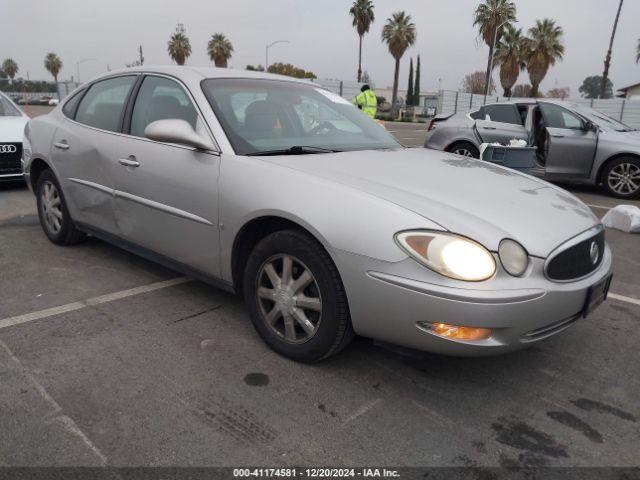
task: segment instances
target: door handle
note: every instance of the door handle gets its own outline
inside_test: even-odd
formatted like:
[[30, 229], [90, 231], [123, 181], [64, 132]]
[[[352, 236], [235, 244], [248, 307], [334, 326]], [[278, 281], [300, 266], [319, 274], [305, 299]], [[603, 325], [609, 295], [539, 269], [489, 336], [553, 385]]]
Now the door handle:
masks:
[[558, 134], [552, 134], [554, 135], [550, 135], [554, 138], [563, 138], [566, 136]]
[[140, 166], [140, 163], [134, 158], [122, 158], [117, 161], [122, 165], [128, 167], [136, 168]]
[[484, 130], [496, 130], [496, 127], [483, 127]]
[[54, 147], [63, 150], [67, 150], [71, 147], [65, 142], [67, 141], [60, 141], [62, 142], [57, 142], [53, 144]]

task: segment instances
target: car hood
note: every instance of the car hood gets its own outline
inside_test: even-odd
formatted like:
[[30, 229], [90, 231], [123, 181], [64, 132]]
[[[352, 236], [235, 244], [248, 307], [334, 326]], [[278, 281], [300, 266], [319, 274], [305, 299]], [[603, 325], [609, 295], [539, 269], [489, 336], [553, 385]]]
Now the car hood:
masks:
[[[548, 183], [514, 171], [485, 162], [427, 149], [403, 149], [399, 150], [346, 152], [333, 154], [275, 157], [264, 157], [267, 161], [340, 183], [406, 208], [440, 225], [445, 229], [474, 239], [495, 252], [502, 238], [512, 238], [521, 243], [531, 255], [545, 257], [560, 244], [599, 223], [589, 208], [573, 195]], [[419, 224], [412, 227], [422, 228]]]
[[0, 116], [0, 143], [17, 143], [22, 142], [24, 130], [24, 128], [29, 119], [28, 117], [22, 116]]

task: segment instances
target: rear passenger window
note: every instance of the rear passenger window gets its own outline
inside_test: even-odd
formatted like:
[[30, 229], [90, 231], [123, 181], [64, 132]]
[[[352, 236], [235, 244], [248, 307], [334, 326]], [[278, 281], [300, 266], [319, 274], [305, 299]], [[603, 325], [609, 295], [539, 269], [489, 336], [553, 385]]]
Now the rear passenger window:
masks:
[[522, 125], [521, 117], [516, 107], [511, 104], [505, 104], [503, 105], [489, 105], [484, 107], [484, 113], [490, 116], [491, 121], [511, 124]]
[[72, 96], [69, 100], [67, 100], [63, 106], [62, 110], [65, 116], [73, 119], [79, 102], [82, 99], [83, 91], [79, 91]]
[[98, 128], [114, 132], [119, 131], [119, 127], [122, 111], [130, 90], [135, 82], [136, 76], [126, 76], [108, 79], [93, 84], [80, 102], [75, 119], [81, 123]]
[[144, 80], [137, 96], [132, 113], [130, 133], [135, 136], [144, 137], [145, 128], [152, 122], [167, 119], [181, 119], [187, 121], [195, 131], [199, 130], [197, 112], [185, 90], [175, 81], [162, 77], [148, 76]]

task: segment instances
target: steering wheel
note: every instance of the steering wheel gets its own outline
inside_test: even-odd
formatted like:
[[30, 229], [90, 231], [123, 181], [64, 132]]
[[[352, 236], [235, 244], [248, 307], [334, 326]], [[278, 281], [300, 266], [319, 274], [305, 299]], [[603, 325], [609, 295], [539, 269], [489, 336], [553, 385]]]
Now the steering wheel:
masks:
[[319, 135], [329, 133], [329, 132], [337, 130], [337, 129], [332, 123], [328, 121], [324, 121], [324, 122], [318, 125], [309, 131], [310, 136], [311, 135]]

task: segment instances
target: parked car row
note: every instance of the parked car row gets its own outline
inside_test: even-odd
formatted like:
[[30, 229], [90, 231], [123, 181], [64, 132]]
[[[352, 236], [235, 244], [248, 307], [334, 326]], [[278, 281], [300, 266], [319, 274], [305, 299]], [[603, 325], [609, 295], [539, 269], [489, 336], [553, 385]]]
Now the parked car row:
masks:
[[21, 161], [22, 153], [22, 144], [24, 128], [29, 119], [9, 97], [0, 92], [0, 182], [5, 181], [14, 181], [23, 178], [23, 173]]
[[443, 150], [465, 156], [479, 158], [480, 143], [495, 143], [508, 144], [511, 139], [522, 139], [537, 150], [536, 161], [529, 173], [550, 180], [577, 182], [593, 185], [601, 185], [612, 196], [629, 199], [640, 197], [640, 132], [602, 113], [587, 107], [565, 102], [547, 100], [489, 104], [475, 111], [451, 115], [438, 116], [431, 122], [425, 143], [426, 148]]
[[547, 182], [484, 162], [428, 149], [405, 149], [382, 127], [339, 96], [304, 81], [262, 73], [186, 67], [138, 68], [114, 72], [82, 86], [49, 114], [32, 119], [25, 129], [23, 163], [26, 182], [36, 195], [41, 226], [48, 239], [61, 246], [72, 245], [91, 235], [243, 296], [257, 333], [278, 353], [299, 361], [315, 362], [341, 351], [356, 334], [404, 346], [452, 355], [489, 355], [523, 348], [558, 333], [592, 312], [607, 296], [613, 262], [602, 225], [585, 204], [571, 194]]

